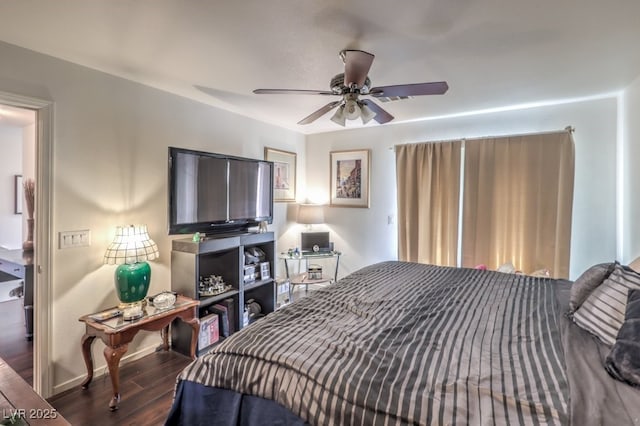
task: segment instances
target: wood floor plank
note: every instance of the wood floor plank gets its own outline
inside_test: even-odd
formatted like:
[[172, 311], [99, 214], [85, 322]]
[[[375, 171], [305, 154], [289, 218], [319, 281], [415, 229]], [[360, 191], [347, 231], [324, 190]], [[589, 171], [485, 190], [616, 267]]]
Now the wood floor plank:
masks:
[[72, 425], [154, 425], [163, 424], [171, 405], [176, 377], [185, 366], [192, 362], [190, 358], [173, 351], [166, 352], [160, 351], [131, 362], [121, 367], [120, 374], [120, 388], [122, 397], [118, 410], [111, 412], [107, 407], [112, 394], [111, 382], [108, 375], [94, 379], [88, 390], [82, 390], [79, 386], [49, 398], [48, 402], [62, 414]]
[[22, 299], [16, 299], [14, 300], [0, 302], [0, 314], [2, 329], [0, 336], [0, 355], [11, 368], [30, 385], [33, 386], [33, 342], [25, 338], [26, 332], [24, 322], [24, 312]]

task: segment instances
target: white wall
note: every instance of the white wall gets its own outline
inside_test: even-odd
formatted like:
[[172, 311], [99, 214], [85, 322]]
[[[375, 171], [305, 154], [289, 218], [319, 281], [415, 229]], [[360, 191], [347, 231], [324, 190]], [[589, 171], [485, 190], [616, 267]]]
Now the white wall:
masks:
[[623, 212], [623, 220], [624, 226], [620, 236], [622, 240], [624, 261], [628, 263], [640, 255], [640, 169], [638, 162], [640, 156], [640, 76], [624, 92], [622, 122], [624, 127], [622, 160], [621, 162], [624, 166], [623, 187], [621, 192], [624, 196]]
[[[554, 130], [570, 125], [576, 127], [576, 171], [571, 272], [573, 277], [591, 264], [615, 258], [616, 252], [616, 130], [617, 102], [614, 98], [541, 108], [421, 122], [370, 127], [305, 137], [299, 134], [10, 45], [0, 42], [0, 91], [54, 100], [53, 235], [66, 230], [89, 229], [93, 232], [91, 247], [60, 250], [52, 240], [53, 329], [51, 358], [55, 393], [77, 384], [86, 373], [79, 347], [84, 328], [77, 320], [81, 315], [114, 305], [117, 301], [113, 287], [113, 268], [102, 264], [102, 258], [117, 224], [146, 223], [161, 252], [161, 259], [152, 263], [153, 276], [150, 293], [170, 288], [170, 254], [171, 240], [166, 231], [167, 176], [166, 171], [167, 146], [178, 146], [262, 159], [264, 146], [298, 152], [298, 200], [328, 201], [329, 152], [333, 150], [372, 148], [371, 187], [371, 209], [326, 208], [326, 219], [337, 249], [345, 252], [341, 264], [341, 276], [375, 261], [396, 258], [396, 225], [387, 224], [388, 215], [396, 215], [394, 152], [388, 148], [399, 143]], [[269, 228], [277, 233], [279, 252], [298, 244], [300, 226], [289, 226], [294, 220], [295, 204], [276, 203], [274, 224]], [[140, 334], [130, 346], [128, 354], [150, 350], [158, 344], [158, 335]], [[96, 368], [105, 371], [101, 343], [95, 343], [93, 352]], [[640, 108], [635, 96], [635, 116]]]
[[616, 256], [616, 170], [617, 98], [608, 98], [560, 105], [410, 123], [368, 127], [309, 136], [307, 140], [307, 190], [326, 202], [329, 198], [329, 152], [335, 150], [371, 148], [372, 152], [371, 181], [371, 209], [327, 208], [326, 220], [334, 234], [334, 240], [341, 242], [336, 246], [344, 252], [341, 270], [341, 276], [375, 261], [397, 258], [397, 224], [388, 225], [388, 216], [396, 213], [395, 164], [394, 152], [388, 148], [396, 144], [464, 138], [561, 130], [569, 125], [575, 127], [576, 160], [570, 274], [573, 279], [593, 263], [613, 260]]
[[[10, 249], [18, 249], [22, 247], [22, 214], [15, 214], [15, 175], [23, 175], [22, 159], [23, 155], [23, 132], [22, 128], [16, 127], [0, 126], [0, 147], [2, 154], [0, 157], [0, 247], [4, 247]], [[18, 201], [22, 203], [22, 198]]]
[[[51, 358], [55, 393], [77, 384], [86, 374], [79, 343], [85, 329], [77, 318], [117, 304], [113, 281], [114, 267], [101, 264], [104, 252], [119, 224], [146, 223], [151, 236], [159, 246], [161, 257], [152, 263], [151, 294], [170, 288], [170, 261], [171, 239], [167, 234], [167, 146], [176, 146], [262, 159], [265, 146], [297, 152], [304, 165], [304, 136], [196, 102], [0, 42], [0, 91], [9, 92], [54, 101], [53, 216], [53, 236], [61, 231], [91, 229], [92, 246], [59, 250], [56, 241], [52, 241], [52, 325], [53, 329]], [[129, 347], [127, 355], [151, 350], [160, 343], [158, 334], [140, 333]], [[273, 229], [279, 236], [286, 218], [287, 204], [276, 204]], [[93, 343], [93, 355], [96, 369], [102, 372], [105, 366], [102, 343]]]

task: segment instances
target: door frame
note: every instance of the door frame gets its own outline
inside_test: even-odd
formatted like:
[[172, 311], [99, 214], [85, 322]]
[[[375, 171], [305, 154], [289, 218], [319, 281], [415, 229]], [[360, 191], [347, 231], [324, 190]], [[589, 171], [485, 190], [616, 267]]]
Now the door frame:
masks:
[[51, 361], [49, 357], [51, 353], [52, 334], [51, 301], [52, 251], [51, 242], [56, 240], [53, 238], [52, 213], [53, 189], [52, 167], [53, 155], [53, 123], [54, 103], [48, 100], [19, 95], [0, 91], [0, 104], [34, 110], [36, 114], [35, 169], [36, 186], [35, 203], [37, 207], [35, 211], [34, 250], [34, 339], [33, 384], [34, 390], [44, 398], [51, 396], [53, 388], [52, 383], [52, 370], [49, 366]]

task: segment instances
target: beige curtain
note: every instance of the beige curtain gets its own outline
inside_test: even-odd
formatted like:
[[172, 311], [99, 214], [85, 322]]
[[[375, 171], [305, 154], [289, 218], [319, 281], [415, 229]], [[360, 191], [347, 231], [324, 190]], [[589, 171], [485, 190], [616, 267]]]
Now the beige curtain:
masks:
[[458, 223], [461, 141], [413, 144], [400, 145], [396, 147], [396, 162], [398, 205], [398, 248], [400, 260], [449, 266], [456, 266], [457, 260]]
[[564, 132], [467, 141], [465, 145], [464, 194], [462, 252], [462, 265], [468, 267], [484, 264], [492, 270], [507, 262], [512, 262], [516, 269], [528, 273], [542, 269], [548, 269], [553, 277], [567, 278], [569, 273], [570, 244], [574, 170], [574, 145], [571, 132]]

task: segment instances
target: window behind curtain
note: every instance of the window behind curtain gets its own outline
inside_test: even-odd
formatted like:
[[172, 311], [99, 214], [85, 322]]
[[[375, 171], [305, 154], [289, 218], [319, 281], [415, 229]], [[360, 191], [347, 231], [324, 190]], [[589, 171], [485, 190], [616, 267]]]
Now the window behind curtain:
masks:
[[396, 149], [396, 163], [398, 206], [398, 244], [400, 260], [451, 266], [456, 266], [457, 262], [458, 223], [461, 147], [461, 141], [398, 145]]
[[506, 262], [512, 262], [516, 269], [528, 273], [541, 269], [549, 269], [553, 277], [569, 277], [569, 268], [574, 169], [574, 145], [570, 132], [563, 132], [467, 141], [465, 149], [464, 202], [463, 215], [462, 266], [471, 267], [485, 263], [491, 270]]
[[554, 277], [568, 277], [569, 265], [574, 167], [574, 146], [570, 131], [543, 134], [470, 140], [464, 143], [464, 167], [462, 229], [458, 229], [461, 154], [463, 143], [458, 141], [400, 145], [396, 147], [397, 188], [398, 192], [398, 243], [400, 260], [451, 266], [457, 265], [458, 235], [462, 234], [462, 266], [471, 267], [483, 264], [492, 269], [511, 261], [517, 269], [529, 273], [546, 267]]

